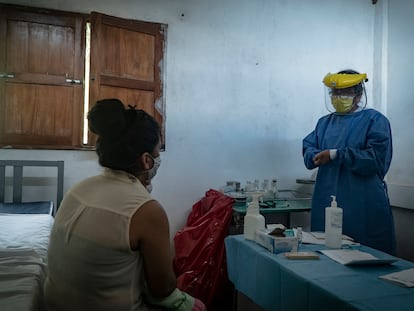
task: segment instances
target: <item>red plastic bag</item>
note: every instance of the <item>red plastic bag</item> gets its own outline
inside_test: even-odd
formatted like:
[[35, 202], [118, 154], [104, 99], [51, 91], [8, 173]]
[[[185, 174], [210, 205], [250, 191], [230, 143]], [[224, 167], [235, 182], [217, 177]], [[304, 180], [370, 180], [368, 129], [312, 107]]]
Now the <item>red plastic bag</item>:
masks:
[[174, 238], [175, 250], [174, 268], [177, 278], [177, 287], [195, 297], [203, 301], [207, 306], [211, 304], [215, 297], [223, 287], [227, 286], [228, 279], [225, 255], [224, 240], [228, 233], [232, 213], [233, 199], [211, 188], [202, 199], [193, 205], [192, 210], [188, 216], [186, 226], [175, 234]]

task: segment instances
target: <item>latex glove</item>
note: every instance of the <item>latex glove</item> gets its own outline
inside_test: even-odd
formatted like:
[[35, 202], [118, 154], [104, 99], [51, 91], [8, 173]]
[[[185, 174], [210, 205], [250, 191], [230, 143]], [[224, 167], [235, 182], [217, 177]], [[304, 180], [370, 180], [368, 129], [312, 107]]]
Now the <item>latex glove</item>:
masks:
[[206, 311], [207, 309], [203, 302], [176, 288], [169, 296], [160, 299], [153, 297], [149, 294], [147, 294], [147, 300], [150, 304], [165, 308], [172, 311]]

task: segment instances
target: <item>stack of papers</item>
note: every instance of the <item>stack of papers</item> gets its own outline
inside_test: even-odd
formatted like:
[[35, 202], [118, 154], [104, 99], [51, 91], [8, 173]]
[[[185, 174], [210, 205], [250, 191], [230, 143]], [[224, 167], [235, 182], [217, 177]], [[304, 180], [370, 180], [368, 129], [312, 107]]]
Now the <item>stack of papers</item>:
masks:
[[414, 268], [410, 268], [412, 269], [409, 269], [393, 273], [381, 276], [379, 276], [379, 278], [392, 282], [405, 287], [414, 287]]
[[357, 250], [347, 249], [335, 249], [333, 250], [320, 250], [320, 252], [339, 263], [346, 265], [370, 265], [389, 264], [398, 260], [398, 259], [393, 257], [385, 258], [378, 258], [369, 253]]
[[[325, 243], [325, 233], [323, 232], [303, 232], [302, 235], [302, 243], [307, 244], [315, 244], [324, 245]], [[359, 245], [359, 243], [356, 243], [352, 238], [348, 236], [343, 234], [342, 237], [342, 245]]]

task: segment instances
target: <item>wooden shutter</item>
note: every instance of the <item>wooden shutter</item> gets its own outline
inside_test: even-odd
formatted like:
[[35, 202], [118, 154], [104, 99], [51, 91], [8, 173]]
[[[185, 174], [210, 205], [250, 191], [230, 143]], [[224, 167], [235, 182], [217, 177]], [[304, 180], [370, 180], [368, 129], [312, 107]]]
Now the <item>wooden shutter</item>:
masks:
[[164, 36], [166, 25], [118, 18], [98, 13], [92, 11], [91, 18], [91, 75], [90, 102], [92, 106], [97, 100], [107, 98], [118, 98], [126, 105], [133, 105], [151, 114], [159, 123], [162, 129], [162, 144], [164, 149], [165, 137], [163, 87], [163, 70]]
[[[82, 39], [83, 19], [81, 15], [51, 10], [6, 6], [0, 6], [0, 146], [11, 146], [15, 148], [45, 148], [54, 149], [80, 147], [83, 109], [83, 70], [84, 56], [82, 52]], [[80, 83], [73, 83], [77, 79]]]

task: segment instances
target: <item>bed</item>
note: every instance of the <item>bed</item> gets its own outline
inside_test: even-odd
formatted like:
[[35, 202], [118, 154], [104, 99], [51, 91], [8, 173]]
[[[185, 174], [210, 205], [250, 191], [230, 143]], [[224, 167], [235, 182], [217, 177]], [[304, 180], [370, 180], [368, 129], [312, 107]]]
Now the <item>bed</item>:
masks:
[[[43, 310], [43, 283], [47, 274], [47, 251], [49, 236], [53, 223], [53, 217], [62, 198], [63, 192], [63, 161], [13, 161], [0, 160], [0, 298], [0, 311], [10, 311]], [[42, 177], [25, 176], [25, 171], [34, 173], [27, 167], [50, 167], [55, 168], [55, 178], [56, 197], [51, 195], [50, 200], [40, 200], [30, 201], [29, 193], [23, 189], [27, 186], [33, 187], [33, 181], [40, 181]], [[46, 186], [40, 182], [40, 186]], [[47, 179], [51, 178], [48, 173]]]
[[17, 310], [21, 311], [30, 310], [42, 310], [43, 302], [43, 284], [47, 271], [47, 248], [49, 235], [53, 222], [53, 217], [48, 214], [0, 214], [0, 310], [4, 311], [8, 310], [13, 311]]

